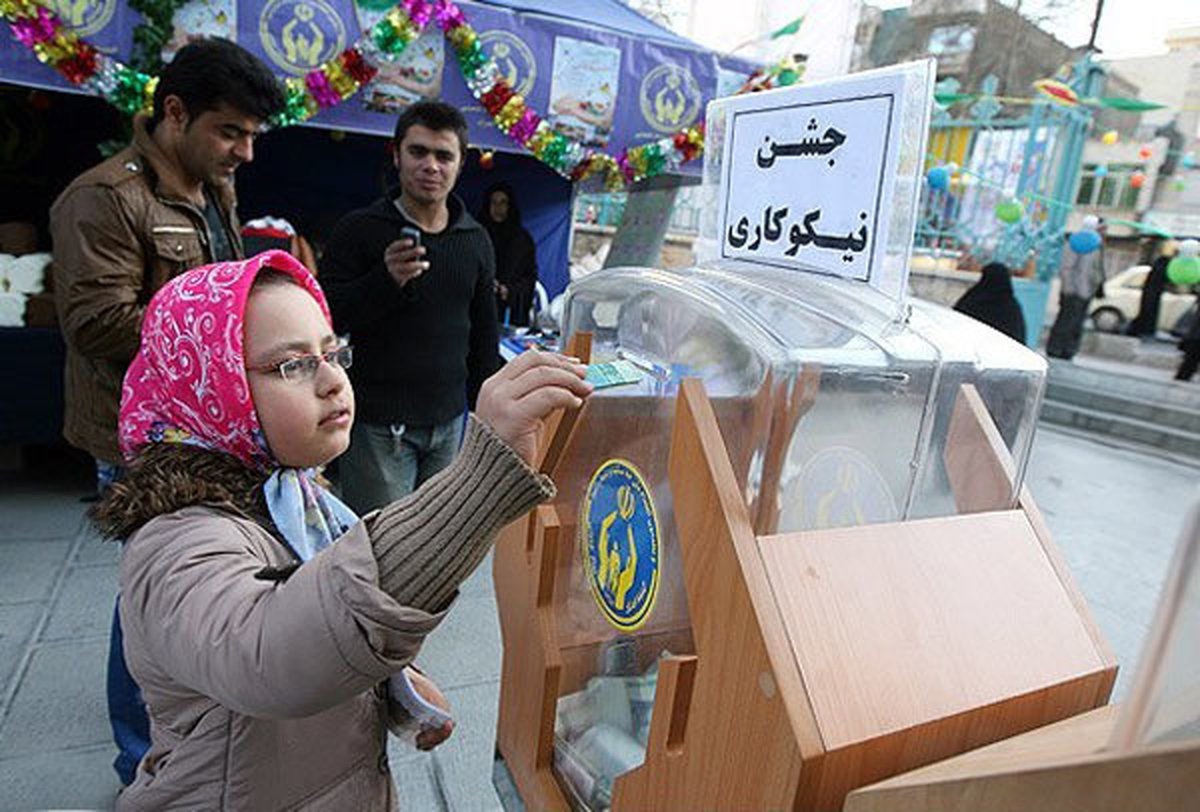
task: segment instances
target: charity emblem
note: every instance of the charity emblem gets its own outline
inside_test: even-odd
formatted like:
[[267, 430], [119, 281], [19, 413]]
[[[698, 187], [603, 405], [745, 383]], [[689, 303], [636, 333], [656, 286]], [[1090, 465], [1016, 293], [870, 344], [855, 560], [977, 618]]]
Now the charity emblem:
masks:
[[47, 5], [79, 37], [88, 37], [103, 29], [111, 20], [117, 5], [117, 0], [52, 0]]
[[639, 471], [628, 461], [616, 459], [604, 462], [592, 476], [583, 500], [580, 519], [581, 554], [588, 583], [601, 611], [610, 624], [624, 632], [636, 630], [646, 622], [657, 598], [661, 562], [661, 541], [657, 518], [651, 493]]
[[341, 52], [345, 46], [346, 30], [341, 17], [325, 0], [270, 0], [263, 7], [259, 20], [259, 34], [265, 52], [276, 65], [287, 72], [298, 75], [307, 73]]
[[658, 66], [646, 74], [641, 84], [639, 94], [641, 111], [646, 122], [657, 131], [665, 133], [674, 133], [693, 124], [699, 116], [702, 100], [700, 88], [689, 70], [678, 65], [667, 63]]
[[516, 35], [506, 30], [496, 29], [479, 33], [479, 40], [482, 45], [491, 55], [501, 75], [516, 93], [527, 97], [532, 90], [537, 77], [537, 67], [532, 50]]

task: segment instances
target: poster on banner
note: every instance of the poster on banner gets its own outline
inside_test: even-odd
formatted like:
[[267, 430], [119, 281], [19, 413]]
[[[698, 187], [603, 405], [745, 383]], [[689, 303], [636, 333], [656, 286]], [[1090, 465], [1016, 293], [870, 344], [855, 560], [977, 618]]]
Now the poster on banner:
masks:
[[[980, 130], [971, 142], [971, 151], [964, 161], [965, 177], [972, 180], [979, 178], [983, 182], [971, 183], [958, 197], [958, 229], [979, 235], [989, 245], [1003, 239], [1009, 225], [997, 219], [995, 209], [998, 204], [1017, 195], [1022, 183], [1022, 169], [1025, 173], [1025, 182], [1033, 187], [1053, 160], [1057, 147], [1054, 128], [1041, 127], [1031, 131], [1026, 128], [1014, 129]], [[1031, 221], [1038, 216], [1034, 211], [1026, 219]], [[953, 205], [952, 194], [947, 193], [948, 203]]]
[[588, 146], [603, 147], [607, 145], [612, 130], [620, 76], [621, 49], [558, 35], [555, 39], [553, 62], [549, 121], [555, 130]]
[[[361, 90], [361, 102], [365, 109], [378, 113], [397, 114], [416, 101], [437, 99], [441, 96], [444, 65], [444, 35], [431, 24], [395, 59], [382, 63], [378, 75]], [[388, 10], [372, 10], [356, 4], [355, 11], [362, 32], [368, 31], [386, 16]]]
[[747, 72], [739, 70], [731, 70], [718, 65], [716, 77], [716, 89], [713, 98], [722, 98], [736, 94], [747, 81]]
[[177, 9], [172, 18], [172, 34], [162, 49], [161, 56], [164, 63], [171, 61], [178, 50], [191, 42], [202, 39], [216, 37], [233, 41], [237, 41], [237, 0], [190, 0]]
[[931, 60], [812, 85], [804, 85], [724, 100], [726, 130], [718, 211], [719, 256], [792, 270], [830, 275], [862, 282], [894, 299], [902, 301], [907, 285], [907, 261], [913, 239], [911, 217], [916, 208], [919, 176], [932, 95]]

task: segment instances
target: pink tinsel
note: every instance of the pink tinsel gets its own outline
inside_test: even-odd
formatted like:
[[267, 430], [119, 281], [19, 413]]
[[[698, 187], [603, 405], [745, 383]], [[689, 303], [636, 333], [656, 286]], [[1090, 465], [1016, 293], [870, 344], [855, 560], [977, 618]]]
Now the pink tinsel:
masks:
[[631, 182], [635, 180], [636, 171], [629, 161], [628, 156], [628, 150], [624, 150], [616, 157], [616, 162], [623, 175]]
[[46, 7], [39, 6], [37, 10], [37, 17], [18, 20], [10, 26], [16, 38], [27, 47], [32, 48], [35, 44], [53, 39], [57, 28], [57, 20], [51, 17], [50, 13]]
[[439, 27], [444, 31], [448, 31], [451, 29], [465, 24], [466, 20], [464, 15], [460, 8], [450, 0], [436, 0], [435, 12]]
[[532, 109], [527, 108], [521, 118], [513, 124], [509, 131], [510, 137], [523, 145], [532, 137], [541, 119]]
[[429, 21], [433, 13], [433, 5], [425, 0], [403, 0], [403, 4], [410, 18], [417, 28], [423, 28]]
[[330, 86], [328, 78], [321, 70], [314, 70], [305, 75], [305, 82], [307, 87], [320, 107], [330, 107], [338, 104], [342, 100], [340, 94]]

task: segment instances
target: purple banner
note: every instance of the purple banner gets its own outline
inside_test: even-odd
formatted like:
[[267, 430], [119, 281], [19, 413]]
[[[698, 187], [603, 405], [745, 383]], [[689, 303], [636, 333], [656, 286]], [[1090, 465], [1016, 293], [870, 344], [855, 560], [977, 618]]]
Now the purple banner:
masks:
[[[462, 10], [503, 73], [536, 111], [564, 133], [612, 152], [669, 135], [703, 120], [705, 104], [721, 90], [728, 93], [755, 67], [752, 63], [721, 57], [699, 48], [674, 47], [546, 15], [518, 13], [492, 6], [463, 1]], [[166, 49], [171, 53], [194, 35], [218, 35], [233, 39], [268, 63], [282, 77], [303, 75], [355, 42], [382, 15], [360, 9], [350, 0], [194, 0], [176, 12], [176, 31]], [[313, 125], [389, 136], [398, 111], [419, 97], [441, 98], [464, 109], [470, 123], [472, 144], [485, 148], [516, 150], [470, 93], [440, 32], [432, 22], [425, 33], [360, 93], [309, 121]], [[102, 51], [126, 61], [139, 15], [119, 0], [56, 0], [53, 4], [61, 17]], [[75, 89], [6, 32], [0, 39], [0, 81], [70, 91]], [[698, 174], [699, 161], [686, 168]]]

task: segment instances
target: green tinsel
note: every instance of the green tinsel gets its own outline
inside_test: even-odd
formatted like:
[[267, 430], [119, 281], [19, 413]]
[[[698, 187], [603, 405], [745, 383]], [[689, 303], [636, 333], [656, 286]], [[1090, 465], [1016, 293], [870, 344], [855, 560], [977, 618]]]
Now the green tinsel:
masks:
[[560, 171], [565, 169], [565, 156], [568, 145], [566, 138], [559, 133], [555, 132], [545, 149], [542, 156], [544, 162], [552, 168]]
[[651, 177], [656, 176], [662, 173], [665, 167], [665, 156], [663, 155], [659, 146], [655, 141], [644, 146], [643, 153], [646, 165], [646, 176]]
[[146, 85], [151, 78], [145, 74], [123, 66], [115, 74], [116, 84], [109, 99], [112, 104], [127, 114], [132, 115], [142, 109], [145, 100], [144, 93]]
[[392, 56], [399, 54], [408, 44], [397, 27], [393, 26], [388, 20], [383, 19], [372, 30], [371, 35], [373, 42], [381, 51]]
[[310, 97], [303, 91], [288, 84], [284, 109], [277, 114], [272, 120], [273, 126], [278, 127], [292, 126], [310, 117]]
[[488, 61], [487, 55], [484, 51], [481, 43], [477, 39], [466, 48], [457, 51], [456, 56], [463, 71], [467, 78], [473, 77]]

